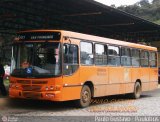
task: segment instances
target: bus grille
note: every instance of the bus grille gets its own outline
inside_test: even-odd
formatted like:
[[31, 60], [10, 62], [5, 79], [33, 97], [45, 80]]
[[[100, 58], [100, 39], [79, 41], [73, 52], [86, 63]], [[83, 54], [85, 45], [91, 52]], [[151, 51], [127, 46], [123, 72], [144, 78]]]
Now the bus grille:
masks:
[[37, 85], [31, 85], [33, 86], [29, 85], [22, 85], [22, 90], [25, 91], [41, 91], [41, 86]]
[[24, 84], [31, 84], [31, 81], [29, 80], [17, 80], [17, 83]]
[[49, 82], [45, 81], [32, 81], [32, 84], [47, 84]]

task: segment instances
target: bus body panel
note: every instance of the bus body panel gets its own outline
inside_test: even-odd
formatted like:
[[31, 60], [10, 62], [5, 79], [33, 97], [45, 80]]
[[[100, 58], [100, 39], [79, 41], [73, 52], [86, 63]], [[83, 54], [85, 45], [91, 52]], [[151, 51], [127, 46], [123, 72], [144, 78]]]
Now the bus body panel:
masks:
[[149, 90], [153, 90], [157, 88], [158, 84], [157, 80], [158, 82], [158, 76], [157, 78], [158, 74], [158, 68], [151, 68], [150, 71], [150, 77], [149, 86]]
[[63, 76], [63, 87], [62, 94], [63, 98], [62, 96], [63, 101], [66, 100], [80, 99], [80, 94], [82, 85], [79, 78], [80, 77], [79, 73], [79, 69], [74, 73], [72, 74], [67, 76]]

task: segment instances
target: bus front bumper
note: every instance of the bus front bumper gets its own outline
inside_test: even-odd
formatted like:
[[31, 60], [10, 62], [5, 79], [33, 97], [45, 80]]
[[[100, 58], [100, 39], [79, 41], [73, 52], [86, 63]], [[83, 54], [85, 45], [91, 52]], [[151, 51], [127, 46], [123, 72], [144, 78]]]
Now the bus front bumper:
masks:
[[9, 97], [11, 98], [15, 98], [30, 99], [37, 99], [42, 100], [57, 101], [62, 101], [60, 100], [61, 92], [62, 91], [26, 91], [18, 90], [10, 88], [9, 91]]

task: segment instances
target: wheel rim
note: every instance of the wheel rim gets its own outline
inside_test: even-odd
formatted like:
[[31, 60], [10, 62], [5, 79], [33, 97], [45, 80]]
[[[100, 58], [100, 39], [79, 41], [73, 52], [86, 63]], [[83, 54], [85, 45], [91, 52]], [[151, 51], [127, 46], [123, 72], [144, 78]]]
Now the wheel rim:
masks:
[[88, 91], [86, 90], [85, 90], [82, 95], [82, 99], [83, 103], [87, 103], [89, 101], [90, 95]]
[[141, 88], [140, 85], [137, 85], [135, 91], [136, 95], [139, 97], [141, 92]]

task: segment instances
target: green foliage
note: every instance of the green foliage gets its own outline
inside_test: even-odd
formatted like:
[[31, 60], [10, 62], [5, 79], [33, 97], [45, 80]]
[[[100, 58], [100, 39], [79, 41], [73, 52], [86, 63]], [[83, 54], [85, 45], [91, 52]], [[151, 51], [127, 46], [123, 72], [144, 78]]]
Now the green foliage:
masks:
[[121, 6], [117, 8], [128, 13], [130, 13], [134, 15], [138, 16], [147, 20], [154, 22], [158, 24], [160, 24], [160, 0], [153, 0], [152, 3], [148, 3], [150, 2], [147, 0], [140, 0], [142, 1], [138, 2], [135, 4], [127, 6]]
[[156, 21], [153, 22], [160, 25], [160, 19]]

